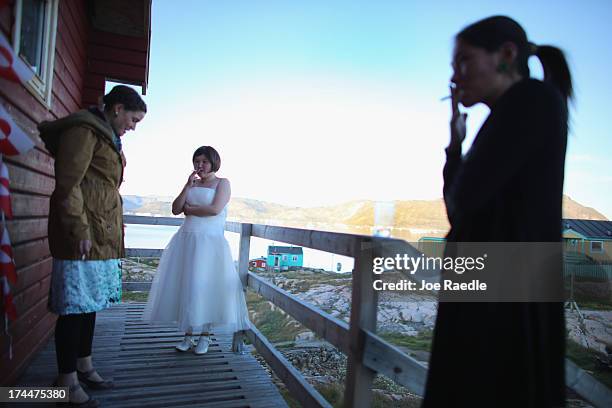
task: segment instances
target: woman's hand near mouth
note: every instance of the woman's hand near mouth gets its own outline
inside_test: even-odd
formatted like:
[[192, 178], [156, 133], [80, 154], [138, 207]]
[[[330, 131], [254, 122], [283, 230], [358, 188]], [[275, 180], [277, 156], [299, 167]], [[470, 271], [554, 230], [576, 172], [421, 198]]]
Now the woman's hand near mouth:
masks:
[[466, 136], [466, 125], [467, 113], [461, 113], [459, 109], [459, 104], [460, 100], [463, 95], [463, 90], [450, 86], [451, 96], [451, 101], [452, 115], [450, 123], [451, 132], [451, 138], [448, 149], [452, 151], [461, 150], [461, 146]]
[[195, 180], [196, 180], [200, 177], [198, 175], [198, 171], [194, 170], [190, 175], [188, 178], [187, 185], [190, 186], [194, 184]]

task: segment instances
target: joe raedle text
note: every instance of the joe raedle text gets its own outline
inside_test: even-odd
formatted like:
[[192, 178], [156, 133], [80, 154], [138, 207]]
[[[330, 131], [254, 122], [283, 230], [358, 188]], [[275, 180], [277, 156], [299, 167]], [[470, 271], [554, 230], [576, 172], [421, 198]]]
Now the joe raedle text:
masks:
[[423, 290], [428, 291], [437, 291], [441, 290], [452, 291], [487, 291], [487, 284], [478, 280], [473, 280], [469, 282], [461, 282], [461, 283], [446, 279], [441, 282], [430, 282], [423, 280], [419, 282], [405, 280], [401, 280], [397, 282], [384, 282], [381, 278], [373, 281], [374, 290], [379, 291], [419, 291]]
[[[481, 271], [485, 268], [486, 254], [480, 257], [428, 257], [423, 254], [416, 257], [411, 257], [406, 254], [401, 255], [397, 254], [395, 257], [379, 257], [373, 258], [373, 274], [380, 275], [386, 271], [403, 271], [413, 275], [419, 270], [433, 270], [453, 272], [457, 275], [462, 275], [466, 272], [475, 271]], [[469, 280], [464, 278], [459, 282], [452, 279], [444, 279], [440, 281], [433, 281], [422, 279], [409, 280], [405, 279], [397, 281], [386, 282], [381, 279], [374, 279], [373, 284], [374, 290], [379, 291], [473, 291], [487, 291], [487, 283], [477, 279]]]

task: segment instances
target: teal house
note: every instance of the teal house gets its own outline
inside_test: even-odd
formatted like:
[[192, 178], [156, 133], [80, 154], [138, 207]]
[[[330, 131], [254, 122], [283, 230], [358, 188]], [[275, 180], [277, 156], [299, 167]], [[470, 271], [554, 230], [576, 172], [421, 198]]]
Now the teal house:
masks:
[[268, 269], [275, 270], [287, 270], [299, 268], [303, 266], [303, 247], [283, 246], [268, 246], [268, 253], [266, 262]]

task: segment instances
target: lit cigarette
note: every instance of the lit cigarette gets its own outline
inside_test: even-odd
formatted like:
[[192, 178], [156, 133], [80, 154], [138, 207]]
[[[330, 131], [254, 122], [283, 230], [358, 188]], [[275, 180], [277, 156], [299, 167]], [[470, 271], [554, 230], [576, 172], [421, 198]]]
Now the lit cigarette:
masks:
[[448, 99], [450, 99], [453, 97], [450, 95], [446, 95], [448, 96], [445, 96], [441, 98], [440, 97], [440, 101], [444, 101]]

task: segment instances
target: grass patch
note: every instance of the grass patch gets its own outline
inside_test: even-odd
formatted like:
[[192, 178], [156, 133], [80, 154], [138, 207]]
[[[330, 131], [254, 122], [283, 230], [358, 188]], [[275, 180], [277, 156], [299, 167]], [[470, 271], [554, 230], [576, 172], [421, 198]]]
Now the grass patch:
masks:
[[404, 398], [398, 401], [392, 399], [382, 394], [378, 393], [374, 393], [372, 403], [372, 407], [377, 408], [418, 408], [422, 405], [422, 400], [417, 398], [412, 399]]
[[610, 388], [612, 388], [612, 373], [604, 368], [598, 361], [596, 357], [605, 358], [603, 354], [587, 348], [570, 339], [568, 339], [566, 343], [566, 356], [580, 367], [588, 372], [600, 382]]
[[328, 384], [322, 384], [315, 387], [320, 394], [335, 408], [340, 408], [344, 407], [344, 385], [336, 383], [330, 383]]
[[[419, 408], [422, 402], [419, 398], [409, 398], [405, 397], [399, 400], [395, 400], [379, 392], [373, 392], [371, 408]], [[344, 408], [344, 384], [334, 383], [316, 385], [315, 387], [320, 394], [335, 408]]]
[[271, 272], [257, 272], [258, 275], [268, 279], [281, 278], [294, 281], [295, 289], [300, 292], [304, 292], [310, 289], [314, 285], [351, 286], [352, 279], [351, 274], [322, 271], [304, 270], [297, 270], [295, 271]]
[[608, 311], [612, 310], [612, 303], [608, 301], [602, 301], [582, 300], [575, 301], [581, 310], [589, 310], [604, 311]]
[[275, 347], [279, 350], [289, 349], [290, 350], [294, 348], [295, 346], [295, 342], [293, 341], [290, 341], [281, 343], [275, 345]]
[[431, 344], [433, 336], [433, 331], [429, 330], [420, 332], [415, 337], [393, 332], [384, 332], [377, 334], [385, 340], [394, 345], [402, 347], [406, 347], [412, 350], [427, 351], [431, 351]]
[[122, 294], [122, 302], [128, 303], [135, 302], [145, 302], [147, 301], [149, 292], [147, 291], [123, 291]]
[[259, 295], [253, 292], [247, 291], [246, 299], [250, 317], [251, 320], [262, 334], [270, 341], [274, 343], [291, 341], [295, 340], [296, 335], [307, 330], [304, 327], [288, 315], [277, 308], [273, 308], [272, 304]]
[[293, 398], [290, 393], [286, 388], [283, 388], [279, 389], [281, 395], [287, 404], [290, 408], [302, 408], [298, 401]]
[[159, 266], [159, 262], [160, 258], [130, 257], [129, 257], [125, 259], [128, 259], [136, 263], [138, 263], [142, 264], [156, 268]]
[[258, 316], [256, 325], [260, 331], [268, 340], [272, 342], [289, 341], [294, 339], [299, 332], [299, 330], [292, 330], [292, 326], [291, 322], [288, 322], [285, 315], [284, 316], [280, 311], [273, 311], [265, 312], [262, 316]]

